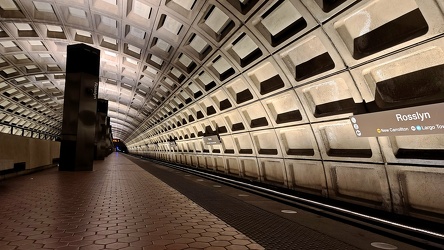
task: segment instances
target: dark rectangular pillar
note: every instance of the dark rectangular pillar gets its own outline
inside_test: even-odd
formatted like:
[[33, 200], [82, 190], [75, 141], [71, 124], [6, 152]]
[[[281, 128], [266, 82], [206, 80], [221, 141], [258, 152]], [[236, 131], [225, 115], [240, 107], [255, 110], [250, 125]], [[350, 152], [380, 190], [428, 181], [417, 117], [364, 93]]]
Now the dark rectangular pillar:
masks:
[[112, 141], [113, 141], [112, 129], [110, 121], [110, 117], [108, 116], [106, 120], [106, 138], [107, 156], [113, 152], [114, 152], [114, 145]]
[[78, 44], [74, 45], [68, 45], [67, 50], [66, 75], [64, 101], [61, 148], [60, 153], [60, 160], [59, 171], [89, 171], [93, 170], [94, 150], [94, 145], [96, 121], [97, 102], [99, 82], [100, 50], [91, 47], [84, 44]]
[[108, 104], [108, 100], [100, 99], [98, 99], [97, 108], [96, 132], [95, 145], [95, 160], [105, 160], [103, 159], [107, 156], [106, 153], [106, 137], [107, 127], [106, 120], [107, 122]]

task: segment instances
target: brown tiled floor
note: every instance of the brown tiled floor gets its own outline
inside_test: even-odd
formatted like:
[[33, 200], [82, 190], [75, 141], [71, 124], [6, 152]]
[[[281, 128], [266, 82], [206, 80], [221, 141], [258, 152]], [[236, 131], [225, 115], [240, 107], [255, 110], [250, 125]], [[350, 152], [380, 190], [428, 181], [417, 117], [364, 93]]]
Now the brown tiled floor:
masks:
[[85, 250], [96, 249], [263, 249], [262, 247], [202, 208], [178, 192], [122, 156], [113, 153], [106, 160], [95, 165], [93, 172], [59, 172], [55, 169], [7, 180], [0, 182], [0, 250], [19, 249], [80, 249]]

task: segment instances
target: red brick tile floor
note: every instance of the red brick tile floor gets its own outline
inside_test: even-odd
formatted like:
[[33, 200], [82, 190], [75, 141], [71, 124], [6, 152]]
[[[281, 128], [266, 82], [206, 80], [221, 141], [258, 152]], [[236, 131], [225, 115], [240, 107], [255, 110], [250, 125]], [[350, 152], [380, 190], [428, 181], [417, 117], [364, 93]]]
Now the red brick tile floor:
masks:
[[113, 153], [103, 161], [95, 163], [93, 172], [60, 172], [55, 169], [5, 180], [0, 182], [0, 250], [25, 249], [57, 249], [64, 250], [79, 249], [83, 250], [108, 249], [221, 249], [263, 249], [261, 246], [190, 200], [186, 197], [139, 167], [123, 156]]

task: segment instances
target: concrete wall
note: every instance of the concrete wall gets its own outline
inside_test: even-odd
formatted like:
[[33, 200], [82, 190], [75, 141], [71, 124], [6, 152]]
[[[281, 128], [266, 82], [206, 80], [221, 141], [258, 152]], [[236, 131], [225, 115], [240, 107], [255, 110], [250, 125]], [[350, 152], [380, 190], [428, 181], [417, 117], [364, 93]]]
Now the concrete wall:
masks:
[[4, 168], [13, 168], [13, 163], [17, 163], [26, 162], [26, 169], [32, 169], [38, 167], [52, 164], [54, 158], [59, 158], [60, 146], [60, 142], [31, 138], [8, 134], [0, 133], [0, 161], [8, 162], [9, 167], [5, 166]]
[[[126, 142], [130, 152], [261, 182], [387, 211], [444, 222], [444, 167], [444, 135], [435, 135], [358, 138], [348, 118], [355, 114], [444, 102], [444, 84], [442, 70], [444, 66], [444, 6], [441, 1], [402, 0], [330, 1], [298, 0], [270, 1], [248, 1], [249, 11], [241, 11], [227, 1], [223, 6], [214, 0], [208, 0], [179, 47], [180, 54], [172, 56], [171, 63], [175, 69], [184, 69], [177, 63], [179, 55], [188, 54], [198, 66], [192, 71], [183, 73], [185, 79], [175, 82], [179, 89], [171, 92], [147, 120]], [[218, 41], [203, 25], [210, 23], [201, 16], [212, 8], [222, 11], [233, 25], [230, 32], [221, 33]], [[212, 50], [210, 54], [198, 54], [187, 42], [195, 35], [201, 37]], [[201, 137], [208, 128], [219, 133], [222, 145], [205, 146]], [[171, 138], [175, 139], [177, 146], [169, 145]]]

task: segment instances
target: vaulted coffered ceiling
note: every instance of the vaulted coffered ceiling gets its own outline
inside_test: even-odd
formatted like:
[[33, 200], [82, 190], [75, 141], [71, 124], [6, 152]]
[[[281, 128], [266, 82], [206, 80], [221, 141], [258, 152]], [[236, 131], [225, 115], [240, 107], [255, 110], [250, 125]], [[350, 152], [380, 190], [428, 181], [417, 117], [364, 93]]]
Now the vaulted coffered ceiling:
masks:
[[[99, 97], [109, 100], [109, 114], [112, 123], [114, 137], [125, 139], [191, 74], [190, 66], [197, 67], [194, 57], [214, 47], [208, 39], [191, 31], [190, 27], [196, 18], [205, 1], [182, 0], [174, 1], [139, 0], [55, 0], [51, 1], [11, 0], [0, 0], [0, 91], [5, 94], [1, 96], [0, 105], [2, 109], [0, 121], [52, 134], [59, 134], [61, 126], [65, 72], [66, 48], [68, 44], [83, 43], [88, 44], [101, 50], [101, 64]], [[222, 29], [226, 24], [218, 24], [217, 18], [229, 20], [223, 12], [216, 10], [205, 26]], [[193, 56], [179, 49], [188, 43], [189, 50], [196, 50]]]
[[[64, 91], [66, 48], [68, 44], [85, 43], [101, 50], [101, 63], [99, 97], [109, 100], [109, 112], [114, 137], [132, 143], [175, 128], [193, 120], [210, 117], [236, 107], [240, 112], [248, 102], [266, 102], [270, 98], [276, 98], [268, 106], [272, 116], [295, 119], [293, 109], [306, 109], [309, 114], [308, 118], [300, 118], [303, 123], [337, 119], [333, 114], [344, 114], [339, 118], [346, 118], [350, 110], [342, 107], [375, 100], [373, 83], [363, 83], [359, 67], [424, 42], [439, 39], [442, 34], [444, 4], [437, 0], [423, 1], [418, 0], [368, 1], [344, 0], [337, 1], [313, 0], [92, 0], [0, 0], [0, 122], [56, 135], [60, 134]], [[256, 121], [264, 107], [251, 105], [242, 119]], [[320, 107], [332, 104], [332, 114], [318, 114]], [[292, 101], [286, 101], [278, 96], [288, 90]], [[226, 114], [235, 125], [238, 116]], [[0, 124], [0, 132], [8, 132], [8, 127]], [[285, 126], [292, 125], [285, 120]]]

